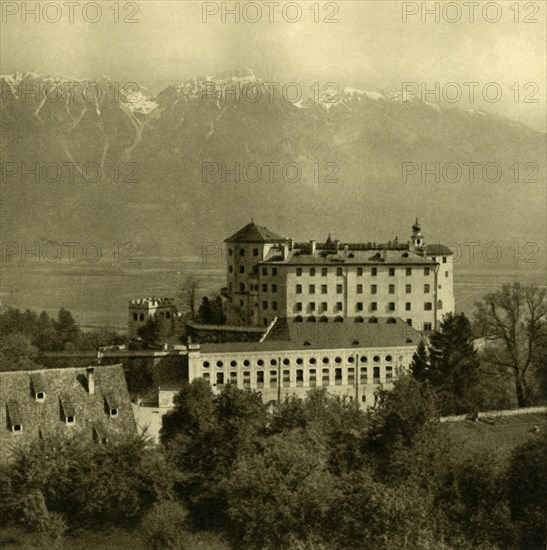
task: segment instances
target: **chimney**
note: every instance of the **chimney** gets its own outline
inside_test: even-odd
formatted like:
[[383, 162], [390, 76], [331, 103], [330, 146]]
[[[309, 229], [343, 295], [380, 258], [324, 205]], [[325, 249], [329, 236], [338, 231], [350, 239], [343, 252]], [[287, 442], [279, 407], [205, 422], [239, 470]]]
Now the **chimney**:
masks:
[[345, 257], [348, 258], [349, 252], [349, 247], [346, 243], [346, 245], [344, 245], [344, 249]]
[[294, 240], [291, 238], [289, 241], [289, 249], [291, 252], [294, 248]]
[[93, 395], [95, 394], [95, 390], [94, 367], [90, 366], [91, 367], [87, 367], [87, 381], [88, 391], [89, 395]]
[[340, 253], [339, 252], [340, 245], [340, 241], [338, 240], [336, 240], [334, 241], [335, 245], [336, 254]]
[[288, 258], [289, 248], [289, 246], [287, 243], [283, 243], [282, 246], [282, 258], [285, 262]]
[[315, 240], [311, 240], [310, 242], [311, 252], [312, 255], [315, 255], [316, 251], [316, 242]]

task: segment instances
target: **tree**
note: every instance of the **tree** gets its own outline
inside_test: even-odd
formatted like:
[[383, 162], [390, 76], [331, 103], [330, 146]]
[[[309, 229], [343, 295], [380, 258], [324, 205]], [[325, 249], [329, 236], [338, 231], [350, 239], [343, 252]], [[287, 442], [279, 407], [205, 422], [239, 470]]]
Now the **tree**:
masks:
[[160, 324], [158, 320], [153, 318], [148, 318], [145, 324], [141, 326], [137, 329], [137, 335], [142, 341], [146, 348], [151, 349], [156, 348], [160, 344], [161, 338], [161, 329]]
[[476, 305], [475, 326], [480, 336], [499, 345], [494, 349], [495, 361], [499, 368], [507, 369], [512, 373], [518, 405], [522, 407], [528, 406], [530, 398], [529, 373], [533, 368], [543, 366], [536, 361], [546, 334], [546, 291], [535, 286], [524, 286], [517, 282], [512, 285], [504, 285], [500, 291], [488, 294]]
[[185, 527], [187, 512], [181, 505], [174, 501], [163, 501], [156, 504], [144, 517], [142, 523], [142, 529], [146, 546], [149, 550], [185, 550], [189, 547], [183, 542], [186, 534]]
[[68, 344], [77, 345], [81, 332], [74, 318], [70, 312], [63, 307], [62, 306], [58, 313], [57, 319], [53, 323], [56, 333], [56, 345], [58, 351], [64, 351]]
[[413, 356], [411, 365], [410, 370], [414, 378], [420, 382], [424, 382], [428, 378], [430, 369], [428, 351], [425, 343], [422, 339], [418, 345], [418, 346], [416, 351]]
[[184, 307], [188, 312], [192, 321], [196, 316], [196, 297], [200, 284], [198, 279], [193, 274], [188, 274], [183, 279], [179, 296]]
[[19, 332], [15, 332], [3, 336], [0, 340], [0, 370], [8, 371], [27, 370], [39, 367], [34, 361], [38, 352], [37, 348], [31, 344], [31, 337]]
[[204, 296], [198, 310], [198, 321], [204, 324], [208, 324], [212, 323], [212, 309], [210, 301], [208, 297]]

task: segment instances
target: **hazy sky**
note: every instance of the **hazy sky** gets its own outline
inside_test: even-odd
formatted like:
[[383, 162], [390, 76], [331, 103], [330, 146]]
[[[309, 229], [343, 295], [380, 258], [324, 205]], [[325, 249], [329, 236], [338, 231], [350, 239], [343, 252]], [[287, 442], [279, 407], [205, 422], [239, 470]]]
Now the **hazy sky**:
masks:
[[[455, 81], [463, 93], [457, 107], [491, 110], [545, 130], [546, 78], [546, 1], [519, 2], [518, 14], [513, 1], [492, 2], [486, 17], [500, 21], [487, 22], [483, 13], [486, 2], [477, 2], [474, 23], [469, 22], [469, 8], [462, 7], [460, 22], [447, 22], [442, 14], [444, 8], [447, 18], [456, 18], [456, 2], [427, 2], [431, 9], [438, 3], [441, 12], [440, 23], [431, 14], [423, 24], [420, 13], [408, 15], [407, 23], [402, 21], [403, 2], [378, 0], [326, 2], [298, 2], [302, 12], [300, 21], [291, 23], [284, 18], [280, 5], [274, 8], [274, 22], [269, 22], [268, 7], [261, 2], [262, 18], [256, 23], [245, 21], [243, 16], [254, 18], [256, 10], [245, 1], [239, 1], [241, 20], [236, 24], [233, 15], [222, 14], [222, 7], [234, 8], [235, 2], [154, 1], [144, 2], [100, 2], [102, 14], [95, 23], [83, 20], [82, 8], [89, 2], [79, 2], [74, 9], [73, 23], [67, 7], [61, 2], [49, 2], [62, 8], [62, 13], [51, 6], [45, 17], [58, 22], [36, 21], [30, 13], [23, 22], [21, 3], [3, 2], [0, 64], [2, 73], [26, 71], [76, 78], [104, 74], [119, 82], [134, 81], [156, 92], [167, 84], [206, 74], [215, 74], [236, 68], [248, 67], [263, 78], [282, 82], [297, 81], [306, 87], [316, 81], [322, 86], [331, 80], [341, 87], [350, 86], [371, 90], [401, 90], [402, 82], [426, 83], [428, 88]], [[481, 100], [483, 88], [488, 82], [497, 82], [502, 97], [489, 104]], [[463, 82], [478, 82], [476, 102], [468, 102], [468, 89]], [[120, 19], [132, 18], [136, 23], [114, 22], [114, 5], [119, 4]], [[203, 21], [204, 5], [219, 11]], [[421, 2], [406, 2], [407, 10], [420, 9]], [[296, 18], [297, 7], [287, 8], [287, 16]], [[339, 22], [327, 24], [322, 20], [336, 10], [331, 17]], [[92, 7], [87, 10], [88, 20], [97, 17]], [[314, 22], [314, 9], [318, 11], [320, 22]], [[498, 90], [492, 86], [489, 90], [492, 98]], [[452, 98], [457, 88], [453, 87], [447, 91]], [[36, 2], [25, 2], [30, 10]], [[527, 97], [538, 103], [524, 102]]]

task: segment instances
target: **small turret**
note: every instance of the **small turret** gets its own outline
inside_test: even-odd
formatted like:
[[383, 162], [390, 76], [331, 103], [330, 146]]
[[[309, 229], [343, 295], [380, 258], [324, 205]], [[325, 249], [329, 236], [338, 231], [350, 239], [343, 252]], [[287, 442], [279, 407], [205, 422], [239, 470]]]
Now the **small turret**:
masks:
[[425, 244], [423, 236], [421, 232], [421, 226], [417, 217], [416, 220], [412, 227], [412, 233], [410, 242], [410, 246], [411, 250], [418, 251], [423, 251], [425, 248]]

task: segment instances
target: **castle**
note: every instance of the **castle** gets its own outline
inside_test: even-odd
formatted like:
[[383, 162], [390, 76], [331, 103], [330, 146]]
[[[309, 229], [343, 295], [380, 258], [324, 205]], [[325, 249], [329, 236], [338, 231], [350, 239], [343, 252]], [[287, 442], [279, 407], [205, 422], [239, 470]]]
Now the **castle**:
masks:
[[341, 321], [350, 317], [389, 317], [400, 318], [417, 330], [427, 332], [435, 329], [446, 313], [454, 311], [452, 250], [442, 244], [426, 244], [417, 218], [409, 242], [365, 243], [342, 243], [329, 237], [323, 244], [312, 240], [306, 243], [296, 243], [252, 222], [225, 240], [227, 249], [227, 285], [223, 293], [233, 304], [244, 312], [251, 323], [257, 325], [268, 325], [277, 317], [289, 319], [296, 322], [324, 322]]

